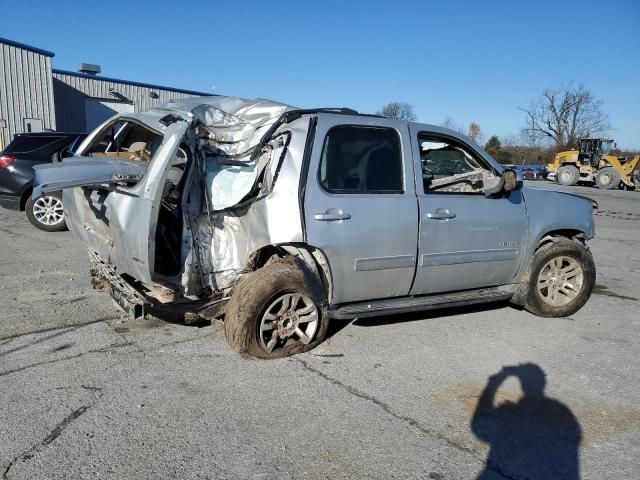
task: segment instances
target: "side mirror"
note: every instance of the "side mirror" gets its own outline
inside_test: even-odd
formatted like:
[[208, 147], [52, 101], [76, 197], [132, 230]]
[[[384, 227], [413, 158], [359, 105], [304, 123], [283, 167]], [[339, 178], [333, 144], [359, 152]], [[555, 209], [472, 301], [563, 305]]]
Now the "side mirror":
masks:
[[484, 193], [486, 197], [493, 197], [498, 196], [503, 193], [508, 193], [522, 188], [523, 182], [521, 174], [512, 169], [504, 169], [500, 177], [493, 177], [484, 181]]
[[500, 177], [504, 180], [503, 190], [508, 193], [509, 192], [517, 190], [521, 188], [523, 184], [522, 173], [518, 174], [515, 170], [509, 169], [505, 169]]

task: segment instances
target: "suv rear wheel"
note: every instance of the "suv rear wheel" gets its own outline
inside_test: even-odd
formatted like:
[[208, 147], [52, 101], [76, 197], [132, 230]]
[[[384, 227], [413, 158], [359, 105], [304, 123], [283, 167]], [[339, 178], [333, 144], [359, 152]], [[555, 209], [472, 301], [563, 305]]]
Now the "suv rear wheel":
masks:
[[280, 358], [310, 350], [322, 342], [326, 334], [328, 321], [324, 306], [324, 295], [319, 280], [306, 272], [291, 257], [275, 261], [252, 273], [235, 288], [226, 310], [224, 324], [226, 338], [231, 347], [240, 354], [262, 358]]
[[595, 282], [595, 265], [590, 251], [580, 243], [567, 239], [562, 239], [541, 247], [535, 254], [532, 261], [528, 295], [525, 308], [533, 314], [543, 317], [565, 317], [571, 315], [580, 309], [586, 302], [590, 296]]
[[50, 232], [66, 230], [67, 228], [64, 216], [64, 212], [61, 193], [57, 192], [51, 192], [42, 197], [35, 199], [29, 197], [26, 202], [25, 207], [27, 217], [31, 224], [37, 228], [44, 231]]

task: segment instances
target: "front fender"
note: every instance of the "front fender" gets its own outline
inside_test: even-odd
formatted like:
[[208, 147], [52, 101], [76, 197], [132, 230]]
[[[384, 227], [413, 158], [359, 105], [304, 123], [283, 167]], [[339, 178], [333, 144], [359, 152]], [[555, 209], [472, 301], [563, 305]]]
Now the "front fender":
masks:
[[550, 233], [562, 231], [581, 233], [588, 239], [595, 237], [595, 228], [593, 212], [596, 203], [587, 197], [572, 194], [564, 192], [533, 187], [524, 187], [523, 192], [529, 221], [528, 226], [528, 241], [526, 258], [531, 259], [541, 239]]

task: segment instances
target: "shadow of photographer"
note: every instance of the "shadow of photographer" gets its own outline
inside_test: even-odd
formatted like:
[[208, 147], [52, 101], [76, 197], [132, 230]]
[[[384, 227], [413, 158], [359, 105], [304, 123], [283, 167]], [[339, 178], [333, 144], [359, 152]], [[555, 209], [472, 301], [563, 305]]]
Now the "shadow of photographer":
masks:
[[[546, 397], [544, 392], [546, 384], [545, 372], [537, 365], [528, 363], [515, 366], [504, 367], [500, 372], [491, 376], [478, 401], [471, 423], [471, 428], [476, 437], [490, 445], [490, 449], [484, 471], [479, 475], [478, 480], [486, 480], [500, 476], [511, 478], [579, 480], [580, 476], [579, 471], [579, 447], [582, 435], [580, 425], [570, 409], [559, 401]], [[508, 401], [495, 406], [496, 395], [500, 387], [510, 376], [519, 379], [524, 396], [516, 402]]]

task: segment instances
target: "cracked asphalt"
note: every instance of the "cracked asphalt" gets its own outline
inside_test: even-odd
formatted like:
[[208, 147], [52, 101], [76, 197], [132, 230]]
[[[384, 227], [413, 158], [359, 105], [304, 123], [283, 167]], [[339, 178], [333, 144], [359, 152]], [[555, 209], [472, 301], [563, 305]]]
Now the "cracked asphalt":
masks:
[[[195, 327], [150, 320], [129, 321], [112, 303], [108, 295], [90, 289], [86, 251], [69, 233], [49, 234], [35, 230], [20, 213], [0, 209], [0, 471], [5, 479], [78, 478], [347, 479], [357, 478], [502, 479], [571, 478], [594, 479], [636, 478], [640, 457], [640, 345], [640, 193], [573, 187], [574, 191], [598, 200], [597, 237], [590, 244], [598, 267], [597, 288], [588, 304], [570, 319], [542, 319], [504, 305], [398, 316], [333, 324], [331, 337], [313, 352], [277, 361], [243, 360], [227, 347], [223, 334], [213, 326]], [[491, 414], [473, 415], [495, 382]], [[545, 373], [546, 385], [542, 399], [531, 393], [541, 386], [539, 371]]]

